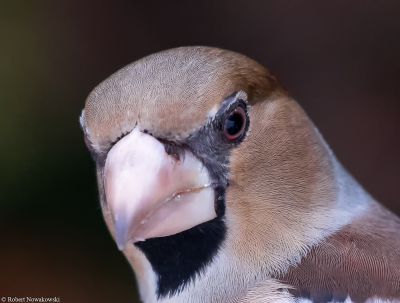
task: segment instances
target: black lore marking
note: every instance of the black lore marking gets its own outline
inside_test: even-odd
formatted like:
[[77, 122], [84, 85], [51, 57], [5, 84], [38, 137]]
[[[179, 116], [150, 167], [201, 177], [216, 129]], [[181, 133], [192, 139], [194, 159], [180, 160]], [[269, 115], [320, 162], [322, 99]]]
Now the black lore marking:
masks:
[[216, 195], [216, 210], [218, 215], [215, 219], [201, 224], [183, 232], [171, 236], [149, 239], [143, 242], [138, 242], [134, 244], [145, 254], [149, 261], [158, 278], [157, 291], [158, 298], [169, 296], [173, 296], [183, 290], [188, 283], [193, 282], [196, 276], [201, 274], [203, 269], [212, 261], [224, 239], [226, 234], [226, 226], [223, 220], [225, 208], [225, 204], [223, 200], [224, 192], [222, 188], [215, 189]]

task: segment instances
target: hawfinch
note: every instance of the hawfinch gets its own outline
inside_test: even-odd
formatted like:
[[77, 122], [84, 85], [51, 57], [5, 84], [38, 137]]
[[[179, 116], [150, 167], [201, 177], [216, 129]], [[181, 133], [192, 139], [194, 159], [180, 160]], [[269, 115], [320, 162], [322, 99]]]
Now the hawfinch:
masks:
[[105, 221], [118, 247], [124, 254], [135, 272], [142, 302], [162, 302], [228, 302], [232, 303], [269, 302], [400, 302], [400, 219], [373, 199], [341, 165], [319, 132], [296, 101], [290, 97], [268, 70], [253, 60], [234, 52], [210, 47], [180, 47], [147, 56], [121, 69], [97, 86], [88, 97], [80, 119], [86, 144], [96, 164], [100, 199]]

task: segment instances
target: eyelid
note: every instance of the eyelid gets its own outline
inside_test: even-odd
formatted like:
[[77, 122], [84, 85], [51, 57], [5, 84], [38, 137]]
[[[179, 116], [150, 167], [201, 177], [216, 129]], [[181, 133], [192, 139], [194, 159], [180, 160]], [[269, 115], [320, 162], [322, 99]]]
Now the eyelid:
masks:
[[236, 100], [230, 104], [229, 105], [222, 115], [223, 118], [226, 118], [234, 112], [240, 107], [243, 109], [247, 117], [247, 102], [243, 101], [245, 100], [238, 99]]

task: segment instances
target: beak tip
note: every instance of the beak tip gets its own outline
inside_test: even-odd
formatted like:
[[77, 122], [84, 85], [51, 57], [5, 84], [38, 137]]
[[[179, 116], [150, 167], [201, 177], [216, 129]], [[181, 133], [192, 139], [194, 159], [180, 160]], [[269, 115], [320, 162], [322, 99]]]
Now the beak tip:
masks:
[[128, 238], [129, 234], [129, 227], [127, 223], [129, 221], [122, 218], [119, 218], [115, 220], [115, 240], [119, 250], [122, 251], [125, 249], [126, 245], [129, 240]]
[[119, 250], [122, 251], [124, 250], [127, 242], [125, 238], [124, 236], [124, 238], [118, 237], [118, 234], [116, 238], [116, 243]]
[[125, 248], [125, 244], [119, 243], [117, 243], [117, 246], [120, 251], [123, 251]]

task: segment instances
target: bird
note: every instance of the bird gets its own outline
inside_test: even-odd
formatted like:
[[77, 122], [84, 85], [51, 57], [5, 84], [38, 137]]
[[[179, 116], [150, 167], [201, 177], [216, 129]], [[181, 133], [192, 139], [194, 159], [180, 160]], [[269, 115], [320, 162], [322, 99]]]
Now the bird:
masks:
[[100, 203], [105, 222], [113, 238], [133, 269], [142, 302], [227, 302], [232, 303], [263, 302], [400, 302], [400, 219], [371, 196], [341, 164], [319, 131], [299, 104], [264, 66], [244, 55], [220, 48], [203, 46], [185, 46], [162, 51], [146, 56], [120, 69], [98, 85], [87, 97], [80, 119], [86, 145], [95, 163]]

